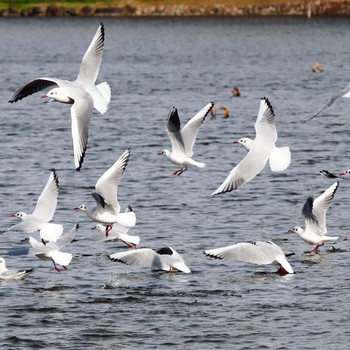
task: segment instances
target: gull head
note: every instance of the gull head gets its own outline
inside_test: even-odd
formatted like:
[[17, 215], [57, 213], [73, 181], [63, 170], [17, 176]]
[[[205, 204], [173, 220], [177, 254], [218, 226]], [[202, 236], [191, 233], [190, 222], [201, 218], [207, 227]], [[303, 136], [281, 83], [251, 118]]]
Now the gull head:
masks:
[[18, 212], [16, 213], [11, 215], [11, 217], [17, 218], [21, 220], [23, 220], [26, 216], [27, 214], [23, 212]]
[[339, 176], [349, 176], [350, 174], [350, 169], [345, 171], [344, 171], [339, 174]]
[[248, 151], [250, 150], [252, 142], [254, 141], [249, 138], [242, 138], [233, 142], [235, 144], [239, 144], [243, 146]]
[[303, 229], [300, 227], [295, 227], [293, 228], [288, 230], [289, 233], [295, 233], [299, 234], [302, 233]]
[[48, 91], [44, 96], [43, 94], [42, 98], [48, 98], [55, 101], [68, 104], [73, 104], [74, 102], [74, 100], [68, 96], [67, 95], [63, 90], [62, 88], [55, 88]]
[[160, 152], [158, 152], [158, 155], [163, 155], [168, 158], [169, 158], [170, 154], [170, 151], [168, 150], [163, 150]]
[[84, 213], [87, 209], [87, 206], [84, 204], [80, 205], [79, 207], [75, 207], [74, 210], [77, 211], [84, 211]]

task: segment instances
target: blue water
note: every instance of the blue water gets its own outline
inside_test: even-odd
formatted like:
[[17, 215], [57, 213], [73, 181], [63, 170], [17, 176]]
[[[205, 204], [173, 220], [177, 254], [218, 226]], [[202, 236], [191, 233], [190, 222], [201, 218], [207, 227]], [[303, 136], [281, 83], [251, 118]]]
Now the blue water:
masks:
[[[25, 232], [4, 232], [0, 237], [0, 254], [5, 257], [9, 268], [36, 268], [24, 281], [0, 283], [1, 311], [1, 347], [5, 349], [96, 349], [119, 348], [162, 349], [348, 349], [350, 337], [349, 276], [350, 245], [342, 240], [321, 247], [319, 254], [309, 254], [311, 247], [287, 230], [297, 225], [304, 226], [301, 208], [308, 195], [318, 195], [333, 183], [318, 174], [323, 168], [336, 173], [349, 168], [349, 126], [350, 100], [339, 99], [317, 119], [304, 123], [334, 93], [349, 83], [349, 19], [288, 19], [280, 18], [204, 19], [105, 19], [106, 37], [104, 57], [97, 82], [107, 81], [113, 90], [110, 108], [104, 116], [94, 112], [90, 128], [89, 144], [81, 172], [75, 172], [72, 153], [69, 106], [58, 104], [41, 104], [40, 92], [11, 105], [7, 102], [18, 88], [33, 78], [47, 76], [75, 79], [82, 57], [98, 27], [99, 19], [1, 19], [0, 24], [0, 97], [0, 183], [1, 229], [5, 230], [16, 222], [10, 215], [18, 210], [31, 212], [52, 168], [57, 169], [61, 184], [57, 208], [53, 222], [60, 223], [68, 230], [79, 220], [81, 227], [76, 241], [64, 249], [75, 255], [68, 269], [57, 274], [51, 263], [31, 256], [9, 255], [9, 251], [28, 248]], [[97, 180], [128, 147], [133, 152], [117, 193], [123, 210], [130, 204], [137, 215], [137, 225], [129, 232], [141, 236], [141, 247], [158, 248], [169, 245], [181, 253], [193, 274], [168, 274], [109, 261], [108, 255], [126, 248], [119, 243], [97, 243], [88, 239], [93, 224], [84, 214], [72, 211], [74, 207], [83, 203], [93, 204], [91, 193]], [[259, 176], [237, 191], [214, 197], [210, 196], [247, 152], [231, 142], [243, 136], [254, 137], [254, 125], [262, 95], [268, 97], [276, 113], [279, 146], [291, 146], [292, 164], [285, 173], [273, 174], [267, 166]], [[199, 132], [195, 149], [195, 159], [208, 164], [204, 169], [192, 168], [177, 178], [170, 174], [178, 168], [156, 153], [171, 146], [165, 130], [167, 115], [173, 106], [177, 107], [183, 124], [211, 100], [224, 105], [230, 110], [230, 118], [206, 119]], [[276, 266], [259, 266], [243, 263], [212, 260], [204, 256], [203, 250], [256, 239], [274, 241], [287, 253], [295, 253], [288, 258], [296, 273], [283, 277], [275, 274]], [[349, 190], [350, 182], [342, 181], [327, 216], [329, 235], [344, 237], [348, 235]], [[312, 73], [311, 66], [317, 60], [325, 65], [325, 73]], [[232, 86], [238, 86], [242, 94], [241, 98], [232, 98]]]

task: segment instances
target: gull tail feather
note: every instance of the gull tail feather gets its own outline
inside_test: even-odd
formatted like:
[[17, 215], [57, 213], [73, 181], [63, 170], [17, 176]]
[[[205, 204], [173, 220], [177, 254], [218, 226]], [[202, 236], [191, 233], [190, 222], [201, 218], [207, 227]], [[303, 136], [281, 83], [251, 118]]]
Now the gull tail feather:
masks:
[[103, 82], [93, 88], [89, 91], [93, 98], [94, 108], [100, 112], [102, 114], [103, 114], [107, 111], [109, 102], [110, 102], [111, 98], [111, 90], [109, 85], [105, 82]]
[[288, 146], [286, 147], [276, 148], [275, 150], [270, 157], [269, 160], [270, 167], [272, 171], [277, 172], [283, 171], [287, 169], [291, 162], [291, 153], [289, 148]]

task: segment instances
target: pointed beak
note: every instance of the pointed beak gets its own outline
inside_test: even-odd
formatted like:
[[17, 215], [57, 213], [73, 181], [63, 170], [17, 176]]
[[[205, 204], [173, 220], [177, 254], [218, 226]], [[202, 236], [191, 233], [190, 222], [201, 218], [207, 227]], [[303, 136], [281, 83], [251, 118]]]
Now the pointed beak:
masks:
[[75, 207], [74, 209], [75, 211], [79, 211], [81, 209], [79, 207]]
[[158, 152], [157, 155], [163, 155], [163, 152]]
[[16, 215], [17, 214], [10, 214], [12, 215], [9, 217], [14, 217], [15, 219]]
[[288, 232], [290, 233], [294, 233], [295, 232], [294, 229], [289, 229]]
[[45, 94], [46, 95], [42, 95], [41, 98], [47, 98], [49, 97]]
[[92, 227], [91, 230], [95, 230], [96, 228], [97, 227]]
[[232, 143], [235, 144], [239, 144], [239, 141], [236, 140]]
[[345, 176], [345, 173], [343, 172], [338, 175], [340, 176]]

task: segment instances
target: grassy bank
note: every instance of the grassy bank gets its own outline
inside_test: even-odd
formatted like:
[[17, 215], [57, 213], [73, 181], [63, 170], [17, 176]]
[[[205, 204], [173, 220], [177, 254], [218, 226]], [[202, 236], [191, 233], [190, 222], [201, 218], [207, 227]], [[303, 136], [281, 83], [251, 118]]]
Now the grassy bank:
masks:
[[94, 1], [90, 0], [74, 1], [66, 1], [40, 0], [36, 1], [11, 0], [7, 1], [0, 1], [0, 8], [4, 9], [12, 7], [22, 10], [36, 6], [45, 5], [50, 5], [54, 4], [59, 6], [68, 7], [66, 8], [73, 7], [80, 8], [85, 6], [104, 7], [123, 6], [127, 4], [142, 6], [171, 5], [177, 5], [182, 4], [190, 6], [206, 6], [218, 4], [240, 6], [282, 4], [300, 3], [303, 0], [232, 0], [159, 0], [120, 0], [118, 1], [114, 0]]

